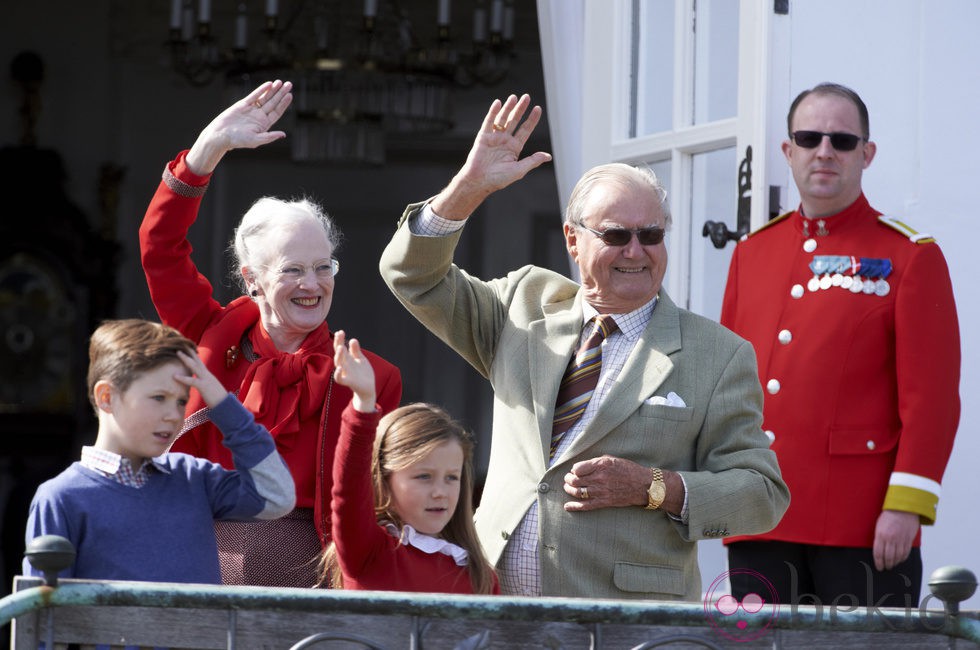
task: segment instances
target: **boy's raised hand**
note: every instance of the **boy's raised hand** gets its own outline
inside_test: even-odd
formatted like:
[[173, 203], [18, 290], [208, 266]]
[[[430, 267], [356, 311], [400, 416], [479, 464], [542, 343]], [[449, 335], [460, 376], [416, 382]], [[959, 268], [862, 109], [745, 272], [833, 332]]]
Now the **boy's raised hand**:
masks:
[[181, 383], [198, 390], [208, 407], [215, 407], [228, 396], [228, 392], [211, 372], [207, 368], [196, 353], [187, 354], [178, 350], [177, 355], [188, 371], [187, 375], [176, 374], [174, 378]]
[[360, 345], [357, 339], [351, 339], [348, 347], [344, 331], [340, 330], [334, 334], [335, 365], [334, 378], [339, 384], [349, 387], [354, 393], [353, 406], [358, 412], [369, 413], [374, 412], [376, 407], [376, 397], [375, 378], [373, 369], [361, 350]]

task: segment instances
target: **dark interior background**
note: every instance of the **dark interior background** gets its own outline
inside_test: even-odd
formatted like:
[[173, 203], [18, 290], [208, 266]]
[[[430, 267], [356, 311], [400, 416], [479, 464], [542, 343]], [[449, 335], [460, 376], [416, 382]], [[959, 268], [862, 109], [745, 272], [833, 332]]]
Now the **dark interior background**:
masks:
[[[84, 391], [87, 337], [98, 320], [109, 317], [155, 317], [138, 260], [137, 228], [166, 162], [191, 145], [198, 131], [219, 111], [273, 73], [289, 79], [296, 71], [257, 72], [228, 84], [222, 71], [208, 84], [196, 86], [174, 70], [167, 40], [171, 0], [39, 0], [4, 4], [0, 18], [0, 60], [5, 75], [0, 87], [0, 182], [4, 198], [0, 214], [0, 507], [5, 594], [20, 567], [26, 509], [35, 486], [77, 458], [80, 446], [94, 441], [94, 423]], [[424, 400], [442, 404], [476, 432], [481, 474], [488, 454], [491, 394], [485, 381], [413, 320], [393, 299], [377, 273], [377, 260], [406, 204], [437, 194], [464, 160], [473, 136], [492, 98], [525, 91], [544, 107], [544, 91], [534, 2], [516, 1], [513, 44], [502, 79], [452, 88], [452, 127], [438, 133], [394, 135], [386, 139], [384, 164], [295, 162], [291, 157], [290, 137], [295, 135], [295, 114], [280, 123], [288, 138], [257, 151], [234, 151], [220, 165], [191, 236], [196, 264], [212, 281], [222, 302], [237, 296], [224, 252], [239, 217], [257, 197], [306, 195], [320, 202], [339, 223], [345, 237], [338, 254], [343, 266], [328, 321], [401, 367], [405, 402]], [[560, 230], [560, 211], [553, 171], [549, 165], [488, 200], [468, 226], [456, 261], [478, 276], [490, 278], [531, 262], [568, 272]], [[289, 28], [283, 39], [299, 51], [309, 43], [311, 14], [332, 15], [334, 40], [351, 49], [362, 35], [361, 1], [279, 1], [283, 25]], [[378, 27], [393, 14], [407, 18], [419, 43], [434, 42], [437, 0], [378, 0]], [[470, 51], [474, 8], [490, 2], [452, 0], [452, 44], [462, 52]], [[213, 0], [213, 33], [222, 43], [231, 42], [237, 1]], [[258, 43], [263, 1], [247, 0], [251, 16], [250, 42]], [[527, 149], [551, 150], [546, 116]], [[43, 64], [43, 75], [22, 58], [13, 71], [10, 66], [21, 52], [33, 52]]]

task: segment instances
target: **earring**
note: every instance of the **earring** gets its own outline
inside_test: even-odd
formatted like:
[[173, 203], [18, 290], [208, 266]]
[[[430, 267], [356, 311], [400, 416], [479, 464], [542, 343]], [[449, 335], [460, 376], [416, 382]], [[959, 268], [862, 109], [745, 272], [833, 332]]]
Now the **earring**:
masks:
[[256, 289], [252, 289], [250, 293], [250, 296], [253, 297], [253, 298], [258, 296], [258, 290]]

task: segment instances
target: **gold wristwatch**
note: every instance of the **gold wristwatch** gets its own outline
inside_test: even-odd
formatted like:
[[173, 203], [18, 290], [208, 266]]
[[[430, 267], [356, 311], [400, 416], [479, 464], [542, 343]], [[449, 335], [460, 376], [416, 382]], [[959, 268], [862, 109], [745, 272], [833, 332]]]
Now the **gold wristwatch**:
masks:
[[652, 468], [653, 474], [653, 480], [648, 489], [648, 502], [646, 509], [656, 510], [660, 508], [665, 498], [666, 492], [662, 469], [658, 468]]

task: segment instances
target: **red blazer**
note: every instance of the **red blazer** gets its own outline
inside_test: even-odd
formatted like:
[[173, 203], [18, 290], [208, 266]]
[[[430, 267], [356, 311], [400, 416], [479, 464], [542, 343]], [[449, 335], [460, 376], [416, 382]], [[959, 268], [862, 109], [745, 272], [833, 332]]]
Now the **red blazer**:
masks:
[[[825, 219], [805, 220], [798, 211], [781, 216], [741, 241], [733, 253], [720, 322], [753, 343], [765, 397], [763, 422], [791, 493], [790, 507], [778, 526], [767, 534], [725, 540], [762, 539], [854, 547], [872, 547], [876, 520], [883, 508], [919, 513], [922, 523], [934, 523], [942, 478], [952, 448], [961, 406], [958, 393], [960, 360], [959, 332], [951, 283], [944, 257], [935, 241], [879, 214], [863, 196], [841, 213]], [[825, 256], [846, 256], [869, 267], [891, 264], [887, 295], [854, 292], [827, 279], [830, 288], [810, 290], [811, 264]], [[844, 277], [865, 279], [855, 263], [841, 272], [840, 285], [848, 284]]]
[[[186, 169], [183, 152], [171, 163], [151, 202], [139, 231], [142, 262], [152, 300], [163, 322], [174, 327], [198, 344], [198, 351], [203, 361], [229, 391], [237, 394], [250, 363], [238, 349], [243, 335], [259, 322], [259, 311], [253, 301], [243, 296], [222, 307], [214, 298], [211, 285], [193, 264], [187, 233], [197, 216], [210, 176], [199, 176]], [[333, 456], [339, 434], [341, 414], [353, 395], [349, 389], [332, 382], [322, 412], [300, 422], [300, 433], [289, 440], [276, 439], [277, 447], [293, 474], [297, 492], [297, 507], [314, 508], [314, 520], [323, 545], [329, 540]], [[186, 433], [175, 442], [172, 449], [208, 459], [229, 468], [233, 466], [230, 454], [221, 442], [222, 436], [206, 417], [204, 404], [193, 390], [187, 410]], [[399, 369], [373, 353], [365, 352], [376, 374], [378, 402], [384, 413], [396, 408], [400, 402], [402, 386]], [[331, 357], [327, 376], [332, 375], [332, 348], [323, 352]], [[256, 413], [259, 422], [272, 429], [272, 424]]]

